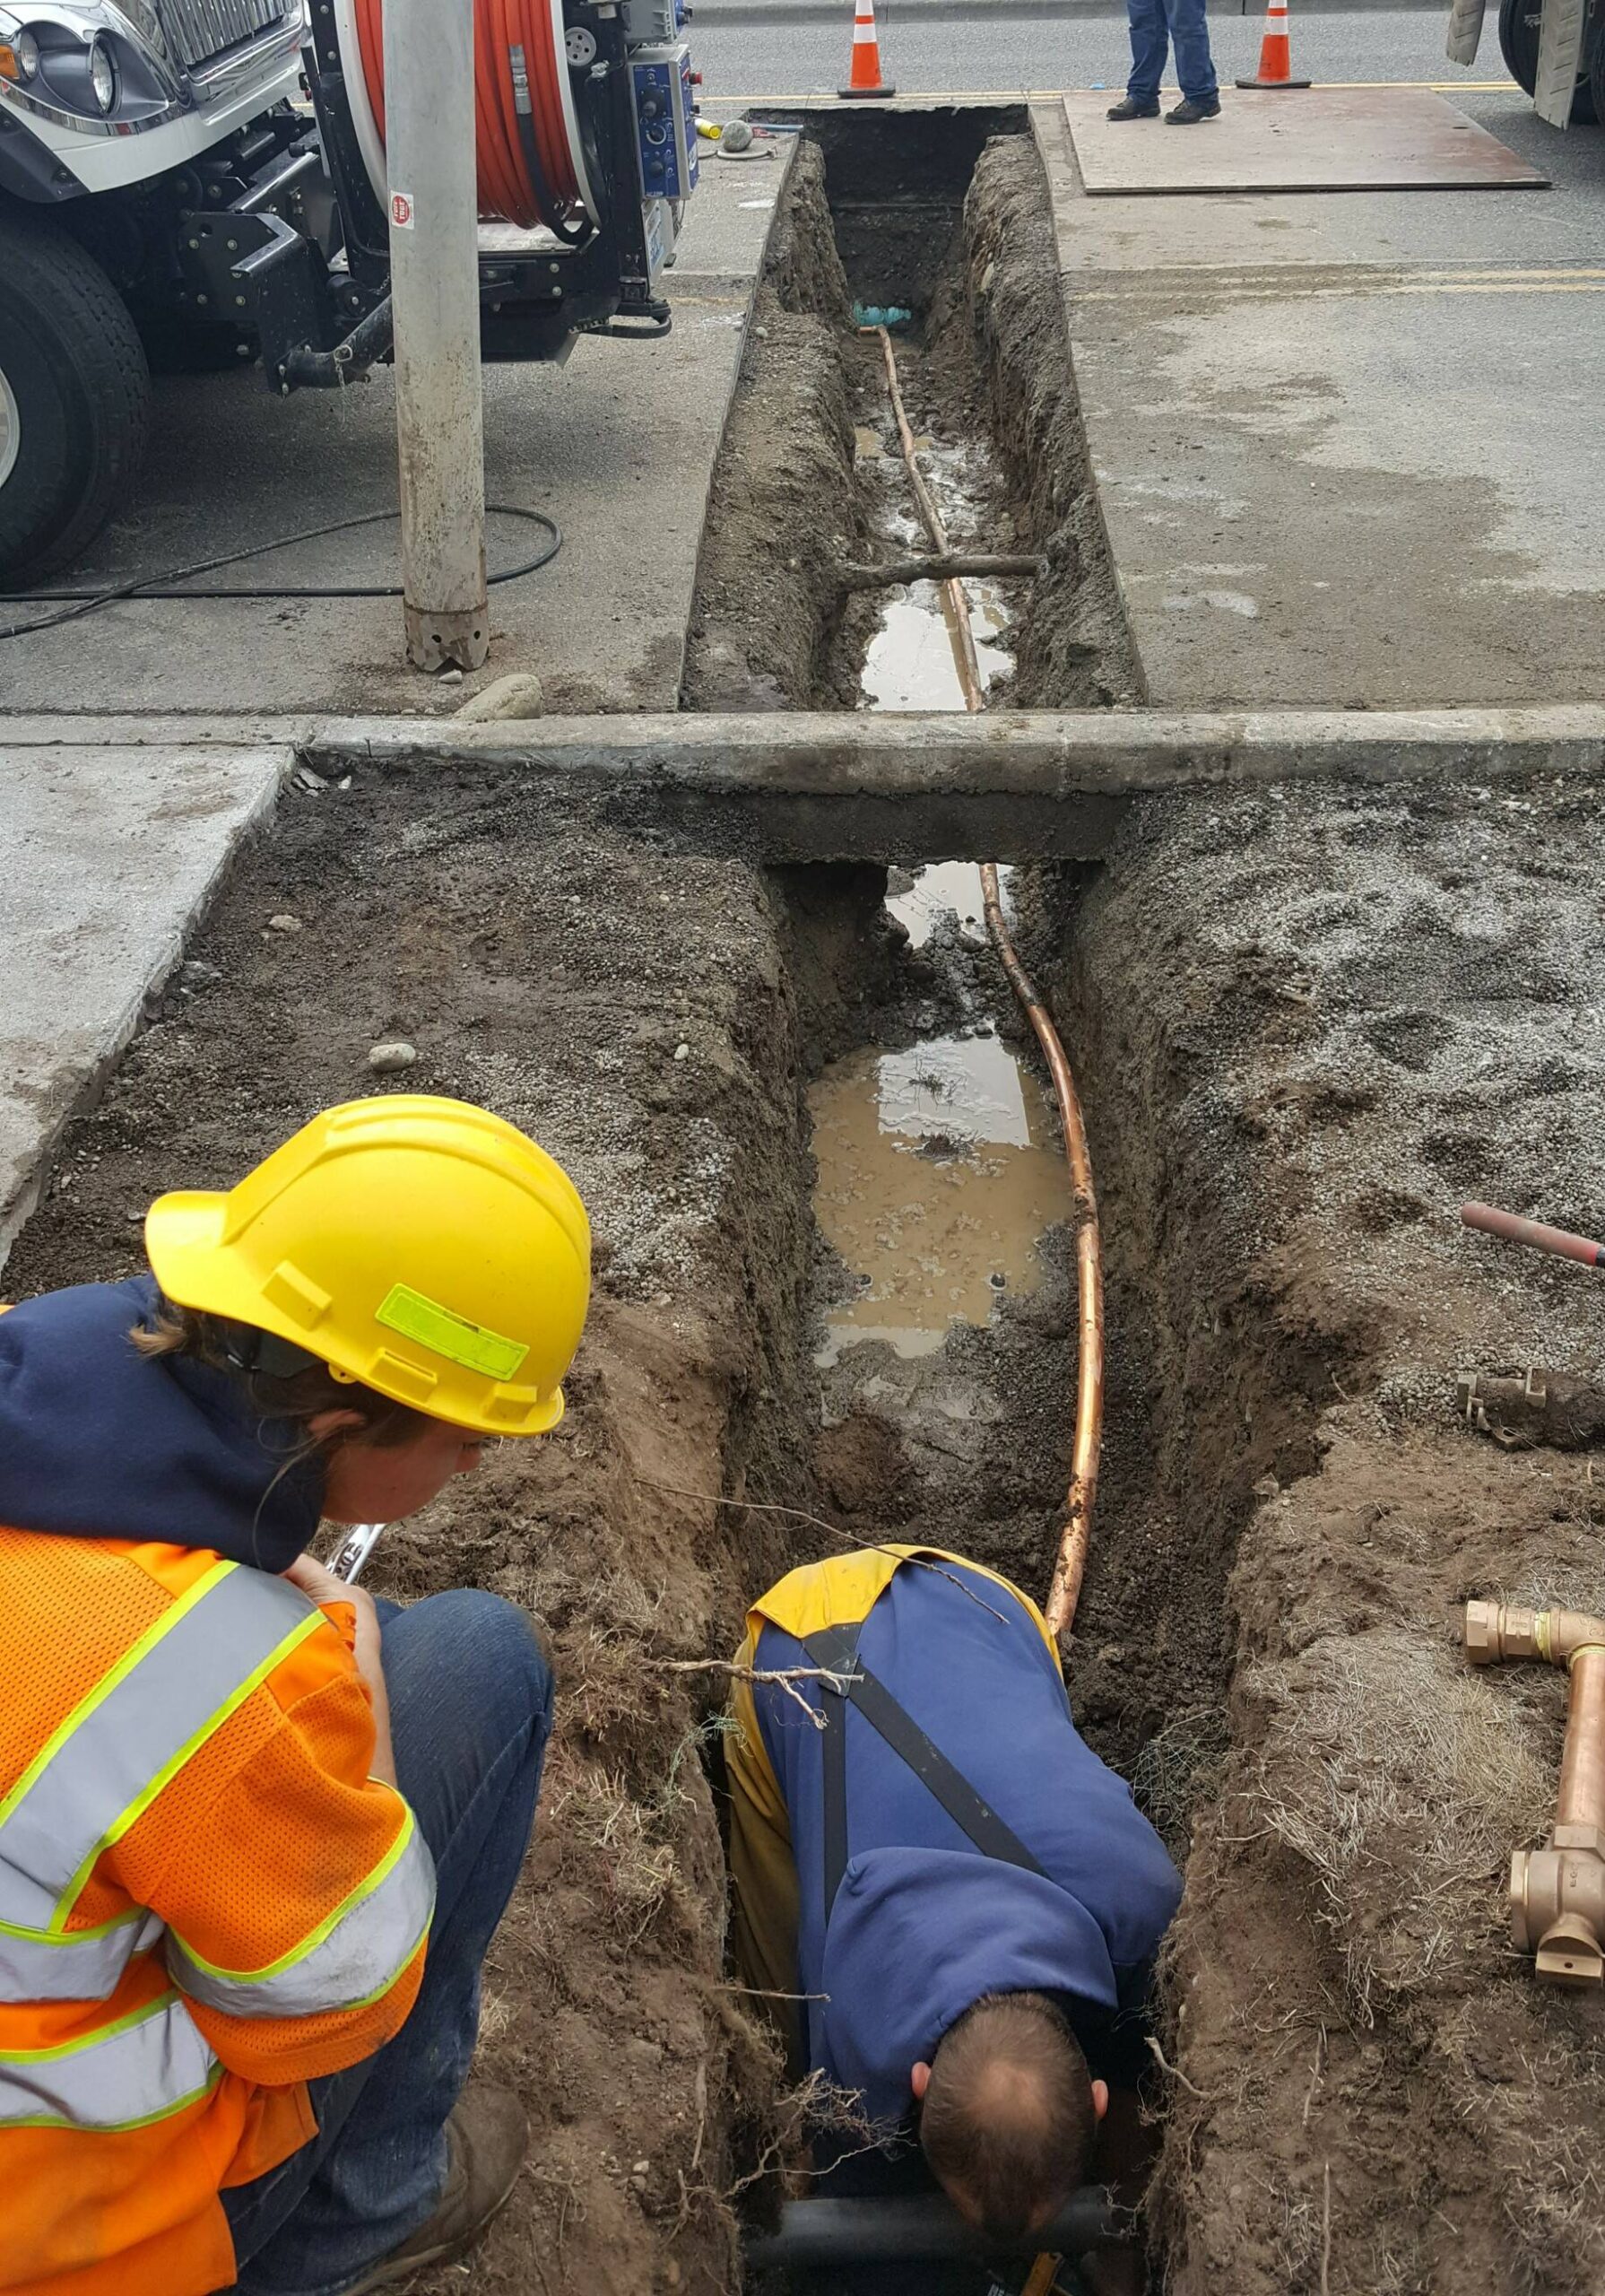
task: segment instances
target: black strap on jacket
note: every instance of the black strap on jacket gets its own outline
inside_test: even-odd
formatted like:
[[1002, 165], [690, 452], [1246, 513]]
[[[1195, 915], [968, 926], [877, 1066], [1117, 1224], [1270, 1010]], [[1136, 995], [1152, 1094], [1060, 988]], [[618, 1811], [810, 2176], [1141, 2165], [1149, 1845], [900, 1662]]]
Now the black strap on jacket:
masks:
[[847, 1863], [846, 1704], [849, 1701], [890, 1748], [915, 1774], [980, 1853], [1041, 1875], [1041, 1864], [858, 1657], [857, 1644], [864, 1621], [824, 1628], [803, 1639], [802, 1646], [812, 1664], [842, 1678], [839, 1692], [828, 1682], [820, 1684], [825, 1728], [823, 1750], [823, 1857], [824, 1909], [828, 1920]]

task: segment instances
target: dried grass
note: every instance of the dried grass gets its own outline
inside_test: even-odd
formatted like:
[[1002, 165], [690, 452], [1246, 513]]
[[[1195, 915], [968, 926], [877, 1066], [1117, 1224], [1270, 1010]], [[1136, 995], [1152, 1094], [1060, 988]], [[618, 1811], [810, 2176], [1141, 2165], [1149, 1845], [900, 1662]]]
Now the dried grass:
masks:
[[1256, 1773], [1245, 1796], [1254, 1825], [1291, 1850], [1312, 1874], [1318, 1918], [1332, 1934], [1341, 1959], [1346, 2007], [1361, 2027], [1374, 2023], [1380, 1997], [1412, 1994], [1482, 1956], [1504, 1910], [1497, 1883], [1510, 1849], [1540, 1827], [1555, 1790], [1553, 1767], [1540, 1756], [1517, 1708], [1488, 1681], [1456, 1665], [1442, 1644], [1398, 1628], [1381, 1628], [1363, 1636], [1317, 1642], [1285, 1672], [1250, 1684], [1276, 1697]]
[[1182, 1861], [1187, 1853], [1193, 1813], [1214, 1794], [1229, 1745], [1228, 1717], [1223, 1705], [1193, 1706], [1172, 1717], [1141, 1749], [1131, 1773], [1134, 1797], [1174, 1857]]

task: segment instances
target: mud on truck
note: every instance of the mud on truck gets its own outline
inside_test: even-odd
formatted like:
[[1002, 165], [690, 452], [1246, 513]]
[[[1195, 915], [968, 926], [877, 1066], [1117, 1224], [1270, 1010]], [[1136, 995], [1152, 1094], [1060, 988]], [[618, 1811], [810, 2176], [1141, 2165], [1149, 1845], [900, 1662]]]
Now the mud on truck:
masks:
[[[137, 472], [149, 414], [152, 363], [212, 369], [257, 361], [270, 393], [345, 385], [386, 357], [391, 346], [380, 0], [0, 0], [0, 588], [39, 579], [74, 561], [118, 507]], [[474, 0], [480, 197], [482, 343], [488, 361], [561, 359], [580, 331], [653, 337], [671, 324], [663, 282], [698, 168], [694, 97], [681, 0]]]

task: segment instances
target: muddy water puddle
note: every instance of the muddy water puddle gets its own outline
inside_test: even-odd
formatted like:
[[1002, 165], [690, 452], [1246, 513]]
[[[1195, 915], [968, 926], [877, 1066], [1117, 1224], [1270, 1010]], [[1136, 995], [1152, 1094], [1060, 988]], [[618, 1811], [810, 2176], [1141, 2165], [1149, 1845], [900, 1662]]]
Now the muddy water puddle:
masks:
[[[942, 862], [925, 865], [908, 874], [897, 871], [884, 906], [905, 928], [914, 949], [924, 948], [941, 926], [956, 919], [966, 945], [983, 946], [986, 936], [980, 864], [965, 862]], [[1013, 915], [1011, 891], [1011, 869], [1005, 865], [999, 872], [1002, 903], [1006, 919]], [[906, 884], [896, 880], [907, 874]]]
[[881, 1339], [906, 1358], [934, 1352], [956, 1321], [985, 1326], [1002, 1297], [1034, 1292], [1043, 1275], [1037, 1246], [1046, 1229], [1070, 1215], [1069, 1181], [1042, 1088], [995, 1035], [940, 1036], [898, 1053], [863, 1049], [826, 1069], [811, 1095], [819, 1224], [858, 1284], [856, 1292], [826, 1310], [826, 1342], [818, 1359], [827, 1368], [852, 1345]]
[[[955, 658], [953, 617], [941, 585], [926, 581], [887, 592], [879, 627], [869, 644], [861, 681], [864, 703], [879, 710], [964, 709], [965, 697]], [[923, 436], [915, 440], [920, 466], [956, 543], [985, 526], [984, 497], [989, 474], [975, 449], [960, 445], [940, 445]], [[1013, 656], [1002, 639], [1010, 616], [1002, 590], [997, 583], [972, 578], [965, 584], [983, 691], [1013, 669]], [[856, 427], [857, 459], [883, 464], [892, 486], [906, 487], [907, 478], [896, 439], [863, 423]], [[888, 506], [880, 522], [885, 548], [914, 553], [930, 549], [922, 526], [906, 509]]]
[[[935, 1353], [955, 1324], [987, 1326], [1001, 1299], [1034, 1291], [1043, 1276], [1038, 1242], [1071, 1208], [1067, 1174], [1044, 1089], [994, 1033], [935, 1035], [901, 1052], [864, 1048], [827, 1068], [811, 1094], [818, 1222], [857, 1288], [826, 1311], [820, 1368], [833, 1366], [849, 1347], [881, 1340], [906, 1359]], [[863, 700], [872, 709], [963, 709], [952, 612], [940, 585], [923, 581], [886, 594], [863, 670]], [[893, 877], [886, 905], [917, 951], [944, 934], [946, 957], [959, 961], [949, 935], [956, 926], [959, 949], [980, 950], [986, 941], [979, 865], [941, 860]], [[921, 468], [956, 539], [985, 529], [988, 468], [974, 448], [916, 439]], [[856, 430], [858, 460], [886, 465], [889, 489], [878, 518], [883, 548], [913, 553], [925, 545], [921, 527], [902, 505], [905, 477], [894, 435], [863, 423]], [[973, 579], [965, 586], [984, 688], [1013, 667], [1004, 643], [1009, 610], [999, 586]], [[1001, 873], [1006, 909], [1010, 872]]]

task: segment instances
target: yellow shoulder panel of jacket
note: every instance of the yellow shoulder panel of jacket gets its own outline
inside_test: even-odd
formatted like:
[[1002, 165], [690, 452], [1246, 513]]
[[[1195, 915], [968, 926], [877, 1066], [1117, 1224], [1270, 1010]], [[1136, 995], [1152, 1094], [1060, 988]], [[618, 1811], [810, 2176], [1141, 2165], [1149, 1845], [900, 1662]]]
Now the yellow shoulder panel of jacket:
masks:
[[922, 1560], [938, 1564], [958, 1564], [998, 1586], [1025, 1607], [1058, 1665], [1057, 1647], [1036, 1603], [1011, 1580], [964, 1556], [930, 1546], [890, 1544], [824, 1559], [793, 1570], [752, 1605], [747, 1619], [752, 1631], [765, 1620], [801, 1640], [827, 1627], [863, 1621], [903, 1564]]

